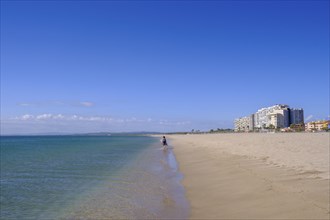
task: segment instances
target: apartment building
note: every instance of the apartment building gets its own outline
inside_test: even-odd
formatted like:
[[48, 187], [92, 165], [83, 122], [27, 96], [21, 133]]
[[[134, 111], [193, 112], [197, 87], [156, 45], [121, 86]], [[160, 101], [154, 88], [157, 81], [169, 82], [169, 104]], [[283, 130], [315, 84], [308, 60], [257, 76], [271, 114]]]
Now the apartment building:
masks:
[[255, 113], [254, 122], [255, 122], [254, 127], [255, 128], [261, 129], [266, 128], [272, 125], [276, 128], [281, 128], [288, 127], [290, 123], [289, 122], [289, 106], [287, 105], [278, 104], [270, 107], [260, 109]]
[[257, 129], [263, 129], [271, 127], [278, 128], [284, 128], [288, 127], [292, 124], [299, 124], [304, 123], [303, 114], [303, 109], [290, 109], [288, 105], [278, 104], [276, 105], [259, 109], [258, 111], [250, 116], [235, 119], [234, 123], [235, 131], [241, 131]]
[[234, 130], [238, 132], [243, 131], [247, 132], [248, 131], [252, 131], [254, 128], [254, 116], [253, 114], [251, 115], [246, 117], [242, 117], [237, 119], [235, 119], [234, 124]]
[[330, 122], [329, 120], [326, 120], [322, 121], [315, 121], [309, 122], [305, 124], [305, 131], [319, 131], [326, 130], [329, 126]]

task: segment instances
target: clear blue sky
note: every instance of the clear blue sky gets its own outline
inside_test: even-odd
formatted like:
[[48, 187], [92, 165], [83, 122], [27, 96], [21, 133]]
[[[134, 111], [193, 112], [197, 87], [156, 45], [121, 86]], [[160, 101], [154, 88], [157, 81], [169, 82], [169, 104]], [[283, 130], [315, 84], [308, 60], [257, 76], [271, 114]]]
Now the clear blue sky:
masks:
[[312, 120], [329, 118], [329, 1], [314, 1], [67, 1], [1, 1], [1, 134], [61, 132], [131, 131], [173, 131], [197, 129], [206, 130], [213, 128], [231, 128], [235, 118], [253, 113], [260, 108], [280, 103], [305, 110], [305, 117]]

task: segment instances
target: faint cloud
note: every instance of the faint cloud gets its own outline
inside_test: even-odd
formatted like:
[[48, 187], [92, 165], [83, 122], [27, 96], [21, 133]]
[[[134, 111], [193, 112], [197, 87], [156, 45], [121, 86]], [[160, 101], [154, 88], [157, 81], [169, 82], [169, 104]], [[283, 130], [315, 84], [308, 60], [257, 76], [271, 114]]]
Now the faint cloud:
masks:
[[89, 107], [93, 106], [95, 104], [91, 102], [80, 102], [79, 104], [82, 106]]
[[163, 120], [163, 119], [158, 122], [160, 125], [173, 126], [178, 126], [187, 125], [191, 123], [190, 121], [175, 121]]
[[16, 104], [23, 107], [39, 107], [56, 106], [69, 106], [67, 107], [77, 106], [90, 107], [94, 105], [94, 103], [89, 101], [62, 101], [56, 100], [58, 101], [51, 101], [33, 102], [23, 102]]
[[24, 107], [32, 106], [35, 104], [31, 103], [18, 103], [18, 105]]
[[42, 114], [35, 117], [37, 118], [35, 119], [39, 120], [43, 120], [52, 119], [53, 117], [53, 115], [51, 114]]
[[175, 125], [185, 125], [190, 124], [190, 121], [180, 121], [175, 123], [177, 124]]
[[16, 119], [23, 120], [29, 120], [34, 118], [34, 116], [32, 115], [26, 114], [24, 115], [19, 118], [16, 117]]
[[75, 115], [53, 114], [49, 113], [45, 113], [43, 114], [35, 115], [27, 114], [13, 118], [10, 120], [19, 121], [36, 121], [34, 122], [43, 121], [50, 121], [54, 122], [59, 121], [68, 121], [95, 122], [99, 122], [115, 124], [141, 124], [145, 123], [152, 124], [156, 124], [166, 126], [180, 126], [187, 125], [191, 123], [190, 121], [173, 121], [161, 119], [162, 120], [156, 120], [149, 118], [147, 118], [143, 119], [134, 117], [126, 118], [115, 118], [107, 116], [85, 116], [74, 114]]
[[60, 114], [52, 116], [55, 118], [53, 119], [63, 119], [66, 117], [64, 115]]
[[310, 115], [306, 117], [305, 120], [306, 121], [308, 121], [312, 119], [313, 117], [313, 115]]
[[111, 117], [91, 116], [85, 116], [75, 115], [77, 114], [71, 115], [56, 114], [44, 113], [46, 114], [34, 115], [26, 114], [24, 115], [11, 118], [11, 120], [20, 121], [28, 121], [26, 120], [35, 121], [45, 120], [52, 121], [81, 121], [100, 122], [119, 122], [119, 123], [131, 121], [131, 119], [115, 119]]
[[149, 117], [144, 118], [132, 117], [126, 117], [122, 118], [118, 117], [85, 115], [72, 114], [68, 115], [62, 114], [42, 113], [44, 114], [28, 114], [6, 119], [1, 119], [2, 134], [23, 134], [34, 133], [57, 132], [61, 133], [66, 132], [76, 133], [83, 132], [113, 131], [140, 131], [144, 130], [155, 131], [163, 131], [167, 130], [174, 131], [191, 130], [192, 122], [188, 121], [161, 119], [152, 119]]

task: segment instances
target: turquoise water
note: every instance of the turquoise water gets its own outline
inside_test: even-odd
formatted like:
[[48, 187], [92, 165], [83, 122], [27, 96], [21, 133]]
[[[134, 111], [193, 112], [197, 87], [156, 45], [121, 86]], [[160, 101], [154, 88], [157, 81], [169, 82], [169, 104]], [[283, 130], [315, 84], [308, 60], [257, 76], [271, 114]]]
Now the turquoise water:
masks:
[[158, 138], [137, 136], [107, 136], [103, 137], [73, 136], [35, 136], [31, 137], [1, 137], [1, 170], [0, 219], [70, 219], [74, 218], [105, 219], [121, 219], [160, 218], [188, 218], [188, 204], [184, 196], [184, 190], [180, 183], [182, 177], [177, 168], [175, 158], [171, 149], [166, 152], [161, 151]]

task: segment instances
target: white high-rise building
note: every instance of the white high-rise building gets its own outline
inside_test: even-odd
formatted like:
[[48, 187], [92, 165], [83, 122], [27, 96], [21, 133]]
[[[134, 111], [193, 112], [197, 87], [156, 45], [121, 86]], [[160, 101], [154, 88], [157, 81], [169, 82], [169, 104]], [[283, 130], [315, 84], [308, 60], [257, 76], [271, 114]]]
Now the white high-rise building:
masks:
[[[248, 130], [258, 129], [262, 129], [271, 127], [276, 128], [285, 128], [290, 126], [290, 124], [299, 124], [303, 123], [303, 109], [290, 109], [288, 105], [278, 104], [273, 106], [259, 109], [256, 113], [250, 116], [236, 119], [234, 123], [236, 131], [245, 131], [248, 127]], [[251, 124], [252, 121], [252, 126]]]
[[254, 122], [254, 127], [259, 129], [266, 128], [272, 125], [276, 128], [281, 128], [290, 126], [289, 125], [289, 106], [287, 105], [282, 105], [278, 104], [280, 105], [276, 105], [269, 107], [260, 109], [255, 113]]

